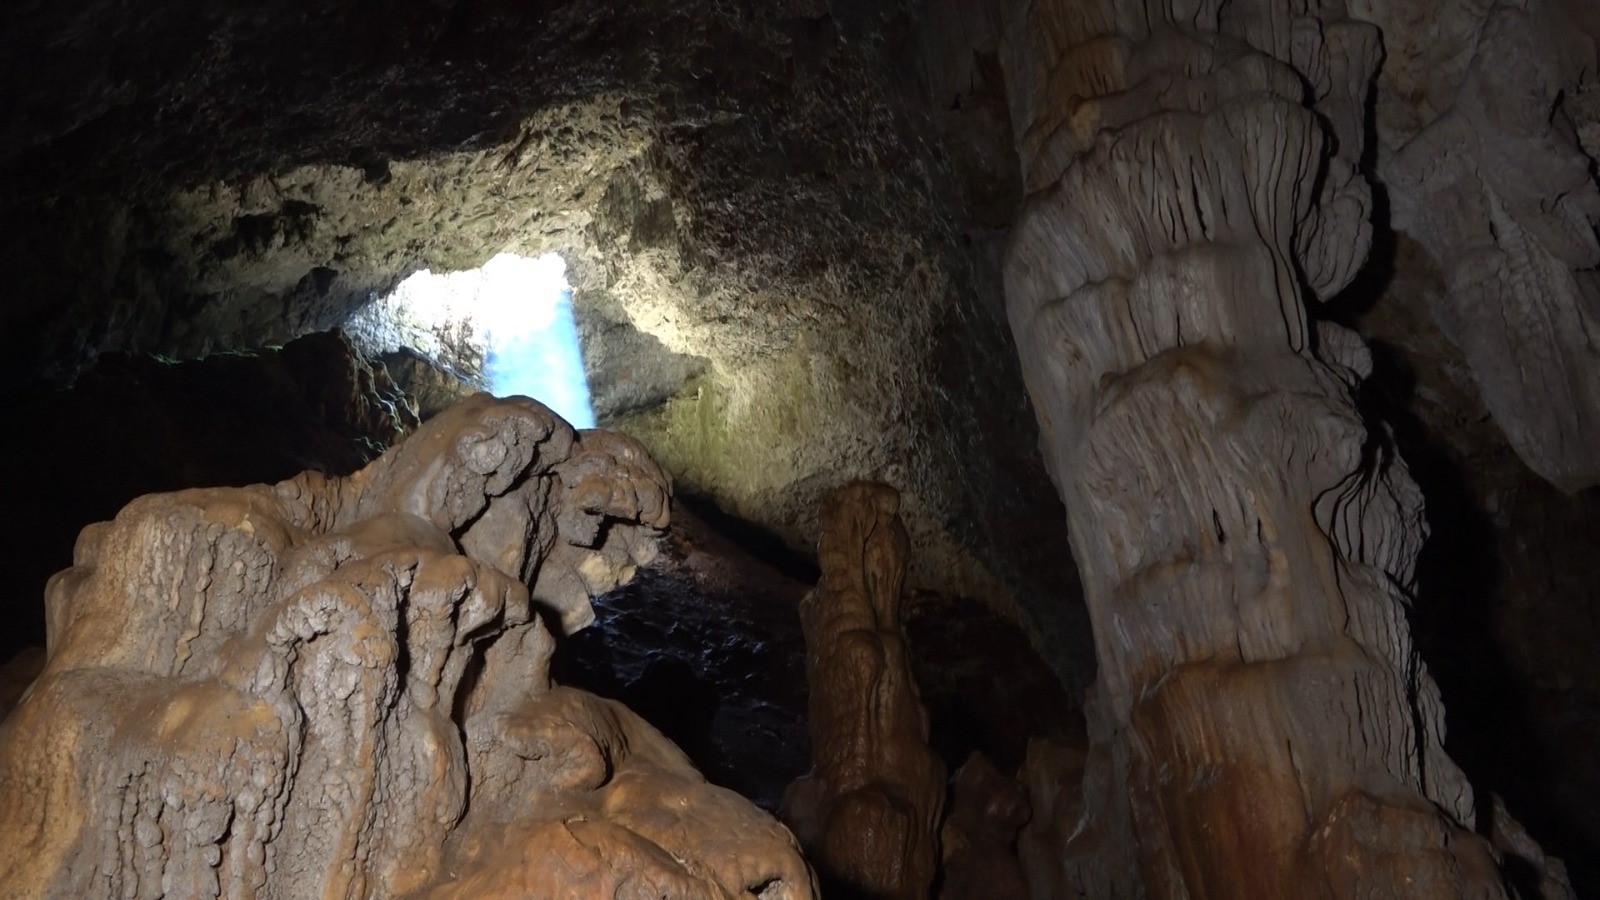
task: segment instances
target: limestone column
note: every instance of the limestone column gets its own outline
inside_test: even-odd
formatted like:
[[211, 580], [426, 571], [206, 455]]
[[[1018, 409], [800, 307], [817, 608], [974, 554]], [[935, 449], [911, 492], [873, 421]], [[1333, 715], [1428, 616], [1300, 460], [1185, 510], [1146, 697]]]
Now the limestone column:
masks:
[[1003, 55], [1028, 196], [1005, 264], [1008, 309], [1050, 469], [1065, 503], [1094, 628], [1099, 670], [1090, 700], [1092, 749], [1085, 793], [1095, 852], [1063, 848], [1062, 885], [1100, 897], [1503, 897], [1494, 854], [1474, 835], [1472, 790], [1441, 748], [1443, 710], [1406, 627], [1406, 593], [1424, 530], [1419, 492], [1378, 428], [1362, 419], [1353, 398], [1370, 360], [1356, 335], [1309, 319], [1307, 308], [1346, 286], [1365, 258], [1369, 237], [1368, 188], [1356, 169], [1364, 142], [1362, 105], [1381, 50], [1376, 28], [1346, 18], [1339, 3], [1037, 1], [1012, 3]]

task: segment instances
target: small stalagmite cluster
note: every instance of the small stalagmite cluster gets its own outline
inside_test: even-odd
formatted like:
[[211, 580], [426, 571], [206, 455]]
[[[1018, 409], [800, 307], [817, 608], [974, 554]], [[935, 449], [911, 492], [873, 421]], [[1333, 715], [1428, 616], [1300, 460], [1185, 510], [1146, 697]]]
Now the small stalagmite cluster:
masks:
[[449, 409], [374, 463], [346, 479], [305, 474], [275, 485], [148, 495], [129, 504], [114, 521], [85, 528], [72, 566], [48, 590], [49, 655], [43, 671], [0, 730], [0, 896], [363, 897], [626, 896], [810, 898], [816, 895], [810, 871], [786, 829], [735, 794], [708, 784], [666, 739], [619, 704], [551, 684], [548, 669], [556, 635], [586, 623], [591, 596], [631, 577], [668, 521], [668, 480], [637, 444], [617, 434], [574, 429], [534, 401], [477, 396]]
[[945, 765], [928, 746], [929, 721], [911, 673], [900, 616], [908, 549], [906, 532], [898, 516], [899, 496], [891, 487], [869, 482], [853, 482], [833, 492], [823, 503], [818, 554], [823, 577], [800, 604], [807, 649], [806, 673], [810, 688], [809, 713], [815, 767], [790, 787], [784, 796], [784, 814], [823, 875], [866, 896], [911, 900], [928, 896], [939, 864], [938, 833], [945, 793]]
[[950, 808], [940, 833], [943, 872], [939, 900], [1024, 900], [1030, 896], [1028, 880], [1015, 851], [1020, 831], [1032, 818], [1032, 804], [1027, 787], [1001, 772], [983, 753], [974, 752], [952, 778]]

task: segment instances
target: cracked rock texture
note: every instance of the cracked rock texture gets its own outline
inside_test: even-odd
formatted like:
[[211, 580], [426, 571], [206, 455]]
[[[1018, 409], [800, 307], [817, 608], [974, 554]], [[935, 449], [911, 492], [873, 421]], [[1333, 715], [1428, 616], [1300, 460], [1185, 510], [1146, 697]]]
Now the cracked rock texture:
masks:
[[1391, 444], [1359, 415], [1354, 394], [1371, 371], [1370, 354], [1351, 331], [1313, 321], [1311, 309], [1342, 291], [1362, 265], [1370, 240], [1370, 192], [1358, 168], [1366, 140], [1361, 109], [1380, 56], [1379, 30], [1333, 4], [1291, 10], [1278, 3], [1202, 4], [1184, 12], [1162, 4], [1037, 2], [1012, 6], [1004, 55], [1027, 196], [1005, 265], [1008, 306], [1050, 466], [1067, 508], [1101, 664], [1089, 707], [1091, 747], [1081, 795], [1091, 824], [1066, 841], [1052, 886], [1095, 896], [1362, 897], [1504, 897], [1506, 889], [1490, 844], [1476, 836], [1472, 787], [1442, 748], [1443, 706], [1412, 641], [1406, 612], [1424, 530], [1419, 492]]
[[445, 412], [373, 464], [345, 479], [308, 473], [278, 484], [149, 495], [81, 534], [74, 566], [53, 579], [48, 595], [49, 659], [0, 732], [0, 890], [7, 896], [257, 896], [436, 897], [541, 896], [813, 897], [812, 877], [788, 831], [740, 797], [706, 783], [676, 747], [620, 705], [550, 683], [553, 634], [587, 620], [589, 596], [612, 587], [650, 558], [669, 514], [667, 479], [634, 441], [602, 431], [577, 432], [537, 403], [478, 395]]
[[908, 541], [897, 515], [899, 499], [893, 488], [869, 482], [855, 482], [835, 490], [824, 504], [819, 554], [823, 578], [801, 603], [800, 612], [806, 639], [813, 769], [786, 790], [782, 811], [825, 878], [831, 877], [840, 889], [866, 896], [911, 899], [929, 896], [939, 862], [938, 831], [944, 804], [946, 766], [928, 745], [929, 723], [913, 677], [900, 617]]

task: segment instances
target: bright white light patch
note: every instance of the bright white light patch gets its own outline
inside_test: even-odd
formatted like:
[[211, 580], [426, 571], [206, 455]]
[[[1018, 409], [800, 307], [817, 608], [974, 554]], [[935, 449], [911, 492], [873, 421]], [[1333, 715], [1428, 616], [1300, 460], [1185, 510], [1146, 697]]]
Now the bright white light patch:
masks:
[[439, 274], [423, 269], [404, 280], [387, 300], [423, 321], [468, 323], [472, 332], [486, 338], [487, 352], [485, 374], [490, 392], [501, 397], [523, 394], [542, 402], [578, 428], [594, 428], [595, 422], [563, 261], [556, 253], [533, 258], [503, 252], [477, 270]]

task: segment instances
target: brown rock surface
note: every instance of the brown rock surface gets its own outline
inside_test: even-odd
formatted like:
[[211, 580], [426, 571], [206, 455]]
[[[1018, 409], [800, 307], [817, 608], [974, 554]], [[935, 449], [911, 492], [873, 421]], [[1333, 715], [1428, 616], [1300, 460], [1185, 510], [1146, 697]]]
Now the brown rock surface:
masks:
[[42, 670], [46, 660], [46, 654], [42, 648], [30, 647], [16, 654], [0, 667], [0, 721], [4, 718], [17, 703]]
[[641, 889], [685, 897], [810, 897], [816, 893], [790, 834], [736, 795], [708, 785], [661, 735], [616, 704], [552, 685], [547, 674], [553, 639], [544, 617], [570, 622], [593, 586], [613, 584], [653, 552], [651, 536], [666, 524], [666, 479], [638, 447], [620, 436], [573, 430], [535, 402], [476, 396], [445, 412], [378, 461], [346, 479], [309, 473], [275, 485], [145, 496], [81, 535], [73, 568], [56, 576], [48, 592], [49, 660], [35, 686], [0, 729], [0, 882], [7, 896], [616, 896]]
[[[1109, 786], [1104, 781], [1086, 782], [1085, 773], [1102, 773], [1111, 770], [1103, 759], [1092, 768], [1087, 767], [1088, 750], [1081, 740], [1042, 739], [1031, 742], [1018, 778], [1027, 791], [1032, 817], [1018, 836], [1018, 856], [1033, 897], [1073, 896], [1076, 874], [1097, 854], [1117, 851], [1106, 846], [1107, 837], [1126, 824], [1084, 818], [1086, 793]], [[1115, 812], [1121, 807], [1109, 798], [1097, 798], [1096, 808]], [[1100, 896], [1112, 900], [1130, 895], [1119, 892], [1117, 884]]]
[[986, 756], [975, 752], [954, 776], [950, 811], [941, 829], [943, 872], [939, 895], [942, 900], [1019, 900], [1029, 897], [1029, 887], [1016, 854], [1017, 833], [1031, 818], [1031, 806], [1025, 786], [996, 769]]
[[0, 593], [0, 657], [44, 641], [43, 610], [38, 601], [51, 574], [71, 564], [75, 537], [85, 523], [108, 519], [136, 496], [184, 488], [233, 486], [282, 480], [306, 470], [346, 476], [370, 462], [418, 424], [401, 393], [388, 381], [384, 367], [365, 363], [338, 332], [322, 332], [251, 353], [218, 353], [201, 360], [179, 362], [152, 356], [111, 354], [102, 357], [68, 390], [31, 390], [8, 384], [0, 401], [21, 437], [0, 447], [0, 462], [10, 471], [30, 474], [0, 481], [0, 508], [34, 511], [0, 520], [0, 541], [11, 550], [7, 590]]
[[852, 482], [832, 493], [824, 504], [819, 552], [822, 580], [800, 605], [806, 640], [814, 768], [785, 792], [784, 813], [823, 874], [848, 888], [879, 898], [920, 898], [928, 895], [938, 863], [937, 830], [944, 799], [945, 766], [928, 746], [928, 721], [911, 674], [900, 619], [908, 540], [897, 515], [899, 495], [892, 489], [876, 483]]
[[417, 418], [426, 421], [479, 389], [462, 377], [445, 369], [420, 353], [408, 348], [382, 354], [380, 358], [395, 384], [415, 401]]

